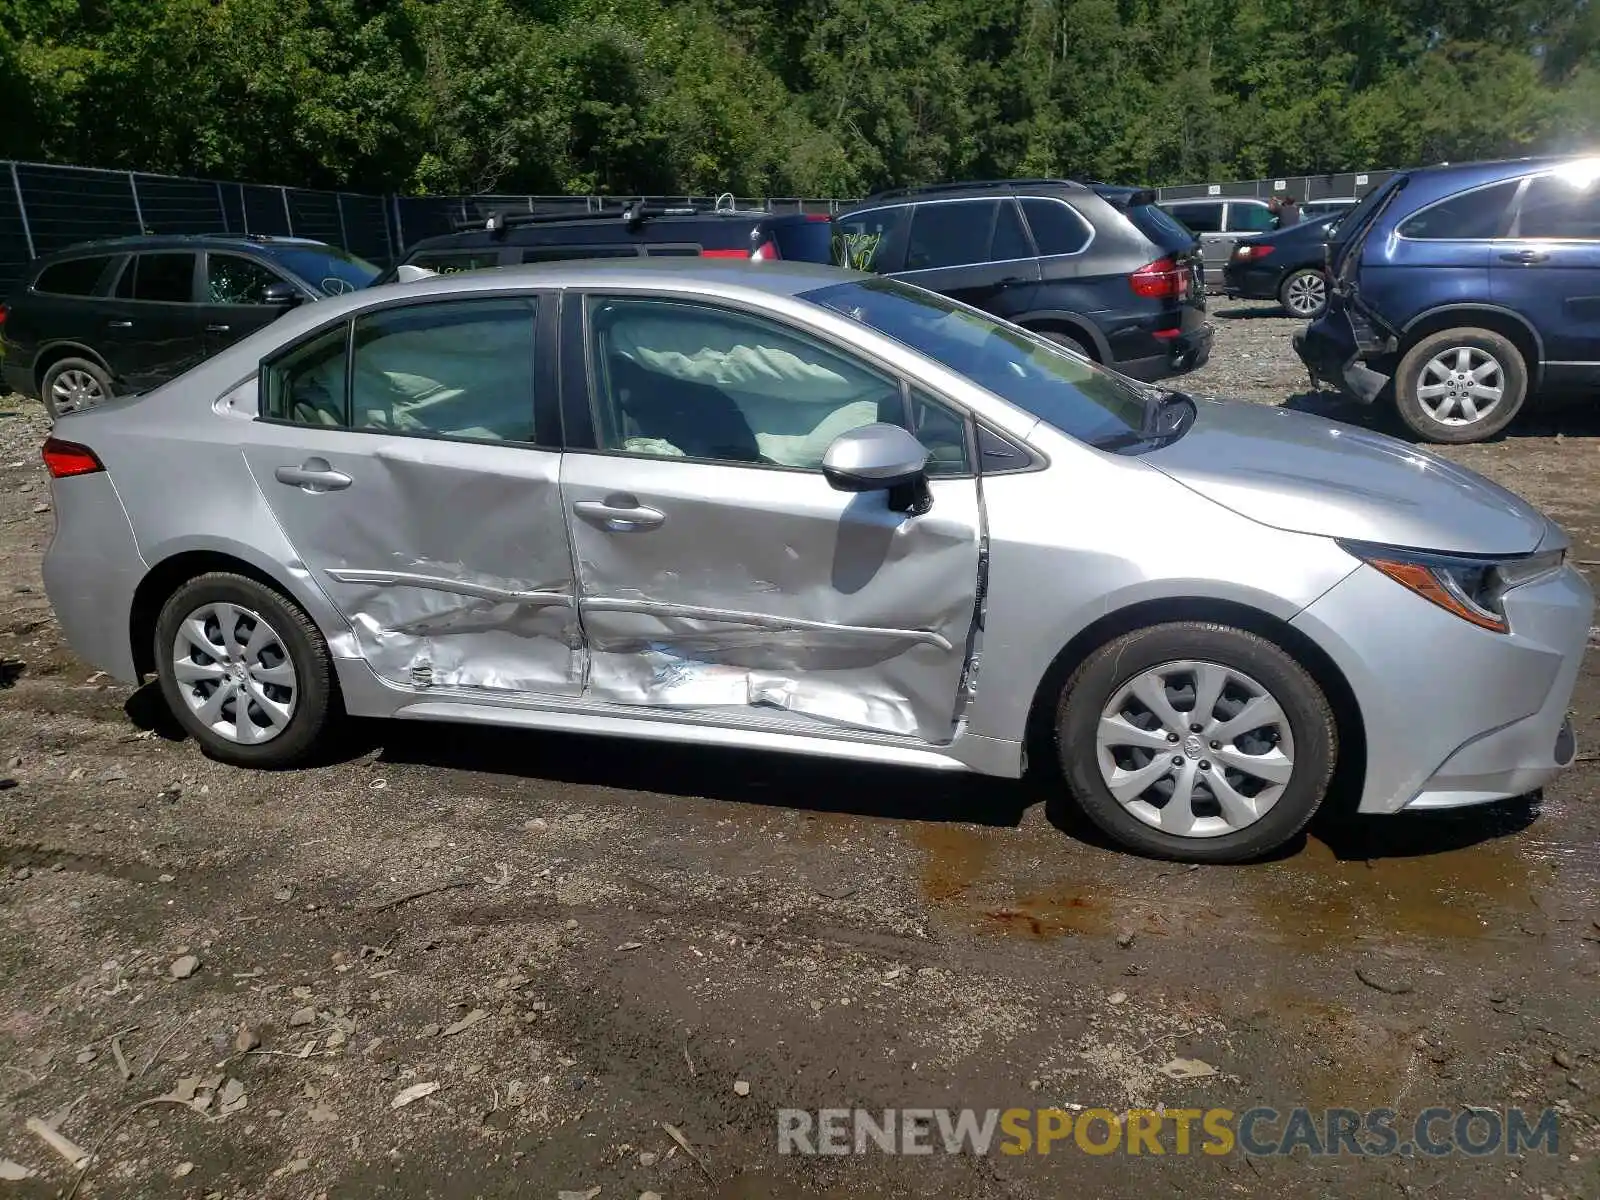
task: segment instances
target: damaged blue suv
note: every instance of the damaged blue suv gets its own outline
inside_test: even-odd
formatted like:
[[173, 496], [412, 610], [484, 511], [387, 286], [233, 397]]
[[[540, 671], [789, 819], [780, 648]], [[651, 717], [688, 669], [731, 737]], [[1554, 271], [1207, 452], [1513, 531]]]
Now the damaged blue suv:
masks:
[[1391, 402], [1411, 432], [1427, 442], [1464, 443], [1485, 439], [1502, 430], [1533, 395], [1600, 388], [1600, 156], [1514, 160], [1435, 167], [1397, 174], [1365, 198], [1342, 224], [1328, 254], [1331, 290], [1327, 312], [1295, 337], [1295, 348], [1315, 382], [1330, 384], [1361, 403]]

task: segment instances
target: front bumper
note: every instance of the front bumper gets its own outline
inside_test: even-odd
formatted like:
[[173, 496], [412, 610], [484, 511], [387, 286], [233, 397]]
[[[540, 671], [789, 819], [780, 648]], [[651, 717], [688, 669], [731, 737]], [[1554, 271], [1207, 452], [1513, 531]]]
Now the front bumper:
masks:
[[1199, 368], [1209, 360], [1214, 336], [1213, 328], [1208, 322], [1168, 340], [1166, 348], [1162, 353], [1145, 357], [1114, 361], [1108, 364], [1115, 371], [1144, 382], [1152, 382]]
[[1366, 743], [1366, 776], [1357, 807], [1364, 813], [1463, 806], [1521, 795], [1547, 784], [1572, 762], [1575, 752], [1567, 711], [1585, 650], [1594, 609], [1593, 594], [1583, 576], [1572, 567], [1508, 593], [1504, 600], [1511, 633], [1484, 631], [1415, 596], [1365, 564], [1295, 617], [1293, 624], [1329, 653], [1350, 685], [1361, 711]]

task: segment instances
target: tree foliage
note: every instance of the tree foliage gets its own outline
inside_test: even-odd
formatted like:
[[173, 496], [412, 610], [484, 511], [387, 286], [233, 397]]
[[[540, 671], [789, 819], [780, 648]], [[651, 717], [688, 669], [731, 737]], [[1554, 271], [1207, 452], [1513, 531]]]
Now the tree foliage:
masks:
[[1575, 147], [1600, 137], [1600, 9], [1594, 0], [773, 0], [0, 0], [0, 156], [365, 190], [853, 195], [875, 187], [950, 178], [1072, 174], [1144, 183], [1340, 170]]

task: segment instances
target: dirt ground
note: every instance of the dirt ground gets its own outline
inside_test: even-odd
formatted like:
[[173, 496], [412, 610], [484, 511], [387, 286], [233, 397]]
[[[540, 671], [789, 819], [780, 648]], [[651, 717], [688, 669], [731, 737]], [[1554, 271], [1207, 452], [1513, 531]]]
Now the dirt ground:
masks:
[[[0, 1156], [37, 1174], [0, 1190], [27, 1196], [182, 1197], [887, 1197], [1600, 1197], [1600, 810], [1600, 765], [1586, 757], [1542, 797], [1465, 813], [1321, 824], [1274, 862], [1192, 870], [1117, 853], [1046, 801], [1050, 779], [1021, 784], [608, 741], [438, 727], [358, 728], [334, 764], [290, 773], [247, 773], [211, 763], [160, 720], [155, 696], [100, 679], [62, 644], [38, 576], [52, 521], [37, 449], [47, 425], [36, 403], [0, 399]], [[1053, 1154], [803, 1157], [777, 1153], [778, 1108], [1395, 1108], [1403, 1126], [1425, 1107], [1559, 1110], [1558, 1153], [1385, 1157], [1093, 1156], [1061, 1146]], [[1572, 411], [1529, 421], [1500, 442], [1450, 452], [1557, 515], [1574, 537], [1580, 562], [1600, 561], [1600, 463], [1593, 419]], [[1187, 381], [1191, 389], [1319, 408], [1290, 352], [1288, 319], [1221, 301], [1214, 363]], [[1600, 683], [1592, 657], [1574, 699], [1580, 747], [1600, 747]], [[95, 1155], [82, 1180], [30, 1118]], [[1199, 1059], [1216, 1073], [1183, 1080], [1162, 1072], [1175, 1059]]]

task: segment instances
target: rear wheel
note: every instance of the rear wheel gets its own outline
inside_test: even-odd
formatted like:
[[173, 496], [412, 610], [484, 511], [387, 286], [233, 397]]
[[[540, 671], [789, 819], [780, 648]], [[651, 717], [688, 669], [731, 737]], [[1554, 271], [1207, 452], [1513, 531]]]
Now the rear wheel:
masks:
[[1129, 848], [1158, 857], [1201, 862], [1236, 862], [1256, 858], [1280, 846], [1305, 826], [1324, 799], [1336, 760], [1337, 734], [1332, 712], [1320, 688], [1300, 664], [1275, 644], [1247, 631], [1212, 623], [1174, 622], [1131, 632], [1101, 647], [1082, 664], [1062, 692], [1057, 715], [1058, 749], [1069, 785], [1088, 816], [1106, 833]]
[[41, 395], [52, 418], [62, 414], [93, 406], [111, 398], [112, 388], [110, 377], [99, 365], [87, 359], [71, 357], [58, 360], [47, 369], [41, 381]]
[[1279, 300], [1282, 307], [1291, 315], [1300, 319], [1311, 320], [1321, 316], [1327, 305], [1327, 291], [1326, 278], [1320, 270], [1313, 268], [1304, 268], [1292, 272], [1284, 279], [1279, 288]]
[[1071, 333], [1053, 329], [1046, 329], [1037, 331], [1040, 335], [1050, 341], [1091, 361], [1099, 361], [1087, 343]]
[[1515, 344], [1501, 334], [1481, 328], [1459, 328], [1440, 331], [1423, 338], [1404, 355], [1393, 379], [1397, 414], [1414, 435], [1434, 443], [1461, 444], [1487, 439], [1506, 427], [1523, 405], [1527, 390], [1526, 362]]
[[310, 618], [284, 596], [251, 578], [214, 571], [182, 585], [163, 605], [155, 630], [155, 658], [161, 690], [174, 715], [209, 756], [240, 766], [287, 767], [307, 758], [328, 729], [337, 710], [331, 661], [326, 643]]

